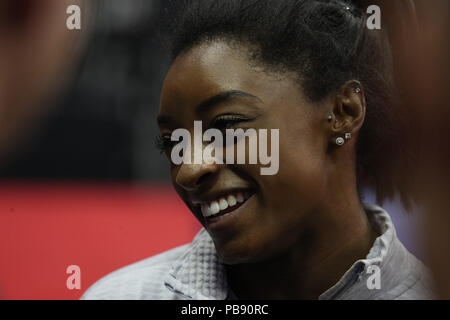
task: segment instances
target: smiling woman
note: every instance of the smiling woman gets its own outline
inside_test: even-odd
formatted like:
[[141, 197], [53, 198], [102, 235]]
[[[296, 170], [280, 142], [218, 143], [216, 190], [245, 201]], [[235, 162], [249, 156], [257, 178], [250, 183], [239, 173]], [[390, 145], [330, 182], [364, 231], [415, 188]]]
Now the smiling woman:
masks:
[[[388, 213], [378, 206], [361, 203], [359, 194], [363, 187], [374, 187], [380, 200], [398, 191], [398, 177], [394, 175], [400, 148], [398, 132], [403, 125], [397, 111], [389, 45], [383, 30], [367, 30], [365, 10], [360, 4], [348, 1], [286, 0], [246, 1], [242, 0], [188, 0], [171, 28], [172, 34], [173, 62], [164, 82], [158, 119], [162, 138], [171, 136], [175, 130], [182, 128], [192, 133], [196, 121], [210, 124], [208, 129], [279, 129], [279, 172], [275, 175], [260, 175], [260, 164], [240, 163], [170, 163], [172, 181], [176, 191], [204, 227], [191, 243], [115, 272], [96, 284], [83, 296], [87, 299], [129, 298], [144, 299], [420, 299], [432, 297], [427, 270], [398, 240]], [[377, 270], [379, 287], [369, 285], [371, 270]], [[173, 144], [163, 143], [164, 150], [170, 159]], [[223, 93], [231, 91], [244, 93], [225, 97]]]

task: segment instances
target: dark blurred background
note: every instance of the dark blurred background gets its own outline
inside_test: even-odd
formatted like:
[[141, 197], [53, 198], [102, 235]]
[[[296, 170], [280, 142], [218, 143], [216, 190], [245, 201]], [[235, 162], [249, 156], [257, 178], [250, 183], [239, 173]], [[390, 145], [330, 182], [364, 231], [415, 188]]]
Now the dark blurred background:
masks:
[[[201, 227], [169, 185], [167, 160], [153, 145], [159, 131], [156, 122], [161, 87], [170, 63], [158, 24], [164, 12], [163, 0], [1, 0], [0, 5], [0, 131], [0, 299], [78, 299], [91, 284], [116, 269], [191, 241]], [[71, 290], [66, 286], [66, 267], [77, 264], [81, 270], [81, 289]], [[67, 30], [67, 6], [78, 4], [81, 10], [81, 30]]]
[[94, 26], [90, 31], [86, 50], [78, 64], [75, 78], [52, 104], [52, 111], [44, 121], [21, 145], [14, 155], [0, 171], [0, 178], [11, 178], [30, 179], [121, 181], [166, 180], [168, 176], [166, 161], [153, 146], [155, 137], [158, 131], [155, 122], [159, 101], [159, 94], [164, 76], [169, 66], [168, 54], [161, 42], [158, 23], [163, 11], [163, 0], [90, 0], [90, 8], [95, 14]]

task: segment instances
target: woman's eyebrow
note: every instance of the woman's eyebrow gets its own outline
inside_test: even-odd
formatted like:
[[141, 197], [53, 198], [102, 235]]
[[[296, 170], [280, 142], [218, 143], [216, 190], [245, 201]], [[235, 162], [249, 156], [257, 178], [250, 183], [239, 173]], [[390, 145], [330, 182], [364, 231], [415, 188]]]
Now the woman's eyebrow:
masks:
[[249, 93], [244, 92], [239, 90], [229, 90], [220, 93], [209, 98], [201, 103], [197, 106], [196, 111], [199, 115], [200, 114], [206, 111], [206, 109], [213, 107], [213, 106], [234, 98], [250, 98], [258, 100], [259, 102], [263, 101], [258, 97]]
[[[238, 90], [228, 90], [215, 95], [205, 100], [199, 104], [196, 108], [196, 113], [199, 114], [204, 113], [207, 109], [231, 99], [238, 98], [249, 98], [254, 99], [260, 102], [264, 102], [260, 98], [254, 95]], [[163, 125], [169, 124], [172, 122], [172, 118], [168, 116], [162, 115], [157, 116], [157, 121], [160, 126]]]

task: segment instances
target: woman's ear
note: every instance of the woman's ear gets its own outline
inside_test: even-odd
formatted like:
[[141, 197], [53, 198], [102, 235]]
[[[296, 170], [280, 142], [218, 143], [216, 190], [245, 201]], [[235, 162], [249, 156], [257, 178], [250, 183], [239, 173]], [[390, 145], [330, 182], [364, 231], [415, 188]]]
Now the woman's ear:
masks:
[[332, 134], [335, 136], [342, 136], [349, 132], [352, 136], [356, 136], [364, 122], [366, 110], [366, 105], [364, 92], [361, 83], [352, 79], [340, 87], [340, 88], [336, 94], [335, 101], [332, 113], [333, 113]]

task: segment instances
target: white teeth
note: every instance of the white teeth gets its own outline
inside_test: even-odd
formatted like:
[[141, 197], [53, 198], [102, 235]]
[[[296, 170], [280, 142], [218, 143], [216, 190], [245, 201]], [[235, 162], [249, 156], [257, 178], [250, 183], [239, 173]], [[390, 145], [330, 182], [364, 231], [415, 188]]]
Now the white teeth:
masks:
[[250, 197], [250, 193], [245, 191], [246, 192], [239, 192], [234, 195], [229, 195], [225, 197], [221, 197], [219, 200], [210, 202], [209, 204], [205, 203], [201, 205], [201, 211], [204, 217], [209, 217], [218, 214], [220, 211], [225, 210], [230, 207], [236, 206], [238, 203], [242, 203]]
[[236, 205], [237, 201], [235, 197], [233, 195], [229, 195], [227, 198], [227, 201], [229, 206], [233, 206]]
[[224, 210], [228, 208], [229, 204], [228, 204], [227, 200], [226, 200], [223, 198], [222, 197], [219, 201], [219, 206], [220, 210]]
[[220, 212], [220, 210], [219, 203], [216, 201], [212, 201], [214, 202], [211, 202], [210, 206], [210, 210], [212, 214], [213, 215], [214, 215]]
[[202, 204], [201, 207], [201, 209], [203, 216], [207, 217], [212, 215], [212, 213], [210, 209], [210, 206], [207, 204]]

